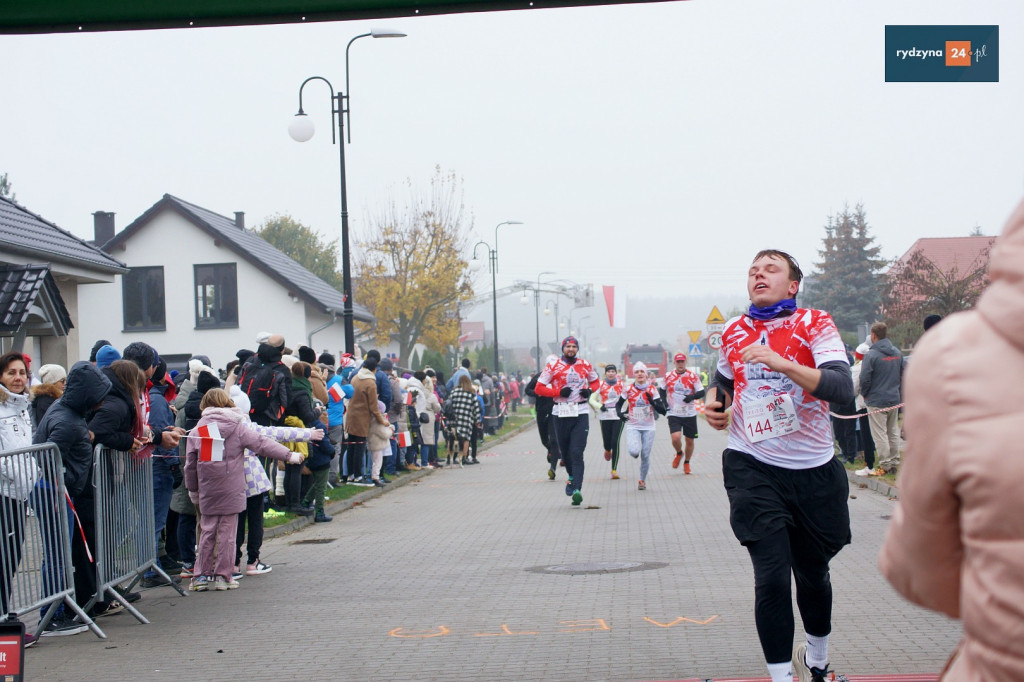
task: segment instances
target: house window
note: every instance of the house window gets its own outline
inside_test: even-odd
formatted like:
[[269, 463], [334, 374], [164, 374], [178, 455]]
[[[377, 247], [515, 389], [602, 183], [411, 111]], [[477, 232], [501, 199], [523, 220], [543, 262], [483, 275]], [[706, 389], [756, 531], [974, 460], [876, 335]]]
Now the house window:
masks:
[[164, 277], [163, 266], [133, 267], [122, 278], [123, 323], [125, 331], [161, 331], [166, 330]]
[[214, 264], [194, 265], [195, 296], [196, 308], [196, 329], [221, 328], [238, 328], [238, 306], [236, 264], [227, 262], [226, 264]]

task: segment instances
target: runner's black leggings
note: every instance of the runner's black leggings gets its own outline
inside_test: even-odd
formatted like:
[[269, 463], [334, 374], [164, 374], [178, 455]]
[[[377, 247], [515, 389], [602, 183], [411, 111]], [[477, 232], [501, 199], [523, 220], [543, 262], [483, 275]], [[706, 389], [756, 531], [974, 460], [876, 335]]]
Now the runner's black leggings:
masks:
[[603, 449], [607, 451], [611, 451], [611, 470], [616, 471], [619, 458], [619, 442], [624, 422], [619, 419], [609, 420], [600, 420], [603, 444]]
[[589, 430], [589, 415], [585, 412], [575, 417], [552, 417], [555, 422], [555, 430], [560, 453], [566, 469], [572, 481], [574, 490], [582, 490], [584, 475], [584, 451], [586, 447]]
[[764, 656], [768, 664], [791, 661], [794, 636], [794, 618], [792, 610], [791, 575], [795, 577], [797, 592], [797, 603], [806, 633], [816, 636], [825, 636], [831, 633], [832, 591], [827, 554], [810, 546], [805, 536], [800, 532], [791, 533], [788, 527], [746, 545], [753, 564], [755, 579], [755, 622]]

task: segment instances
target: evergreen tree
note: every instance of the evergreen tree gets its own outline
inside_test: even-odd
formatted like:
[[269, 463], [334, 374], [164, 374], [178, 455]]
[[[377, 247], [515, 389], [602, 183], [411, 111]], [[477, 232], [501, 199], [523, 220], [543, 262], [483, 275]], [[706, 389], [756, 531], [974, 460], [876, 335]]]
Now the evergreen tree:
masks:
[[826, 233], [819, 254], [821, 261], [815, 264], [816, 271], [809, 276], [804, 295], [806, 306], [824, 310], [831, 315], [841, 330], [855, 330], [857, 325], [875, 320], [881, 300], [881, 271], [887, 262], [879, 256], [881, 248], [874, 244], [874, 237], [868, 234], [869, 228], [863, 206], [858, 204], [852, 212], [846, 206], [838, 216], [829, 216], [825, 229]]

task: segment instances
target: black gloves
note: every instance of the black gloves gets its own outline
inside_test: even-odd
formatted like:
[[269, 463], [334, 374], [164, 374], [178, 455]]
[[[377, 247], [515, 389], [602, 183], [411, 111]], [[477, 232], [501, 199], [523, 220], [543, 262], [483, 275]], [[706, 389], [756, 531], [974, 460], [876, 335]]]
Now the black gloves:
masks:
[[587, 399], [592, 393], [592, 391], [588, 388], [584, 388], [580, 390], [580, 395], [583, 399]]
[[564, 398], [568, 398], [571, 394], [572, 390], [570, 387], [566, 386], [560, 390], [559, 396]]
[[182, 485], [184, 478], [182, 473], [181, 468], [178, 464], [172, 464], [170, 467], [170, 472], [172, 476], [173, 482], [173, 489], [177, 489]]
[[600, 408], [600, 412], [607, 412], [607, 406], [602, 404]]
[[692, 394], [685, 397], [683, 400], [684, 403], [690, 403], [694, 400], [695, 396]]

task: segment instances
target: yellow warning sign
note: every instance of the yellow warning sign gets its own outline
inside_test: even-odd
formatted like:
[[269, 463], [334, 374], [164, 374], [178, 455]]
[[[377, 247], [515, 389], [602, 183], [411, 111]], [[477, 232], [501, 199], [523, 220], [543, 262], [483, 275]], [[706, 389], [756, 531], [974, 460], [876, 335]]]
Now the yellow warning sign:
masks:
[[691, 343], [699, 343], [702, 332], [698, 330], [699, 331], [688, 331], [688, 333]]
[[717, 306], [713, 306], [713, 307], [706, 321], [706, 324], [724, 324], [726, 321]]

